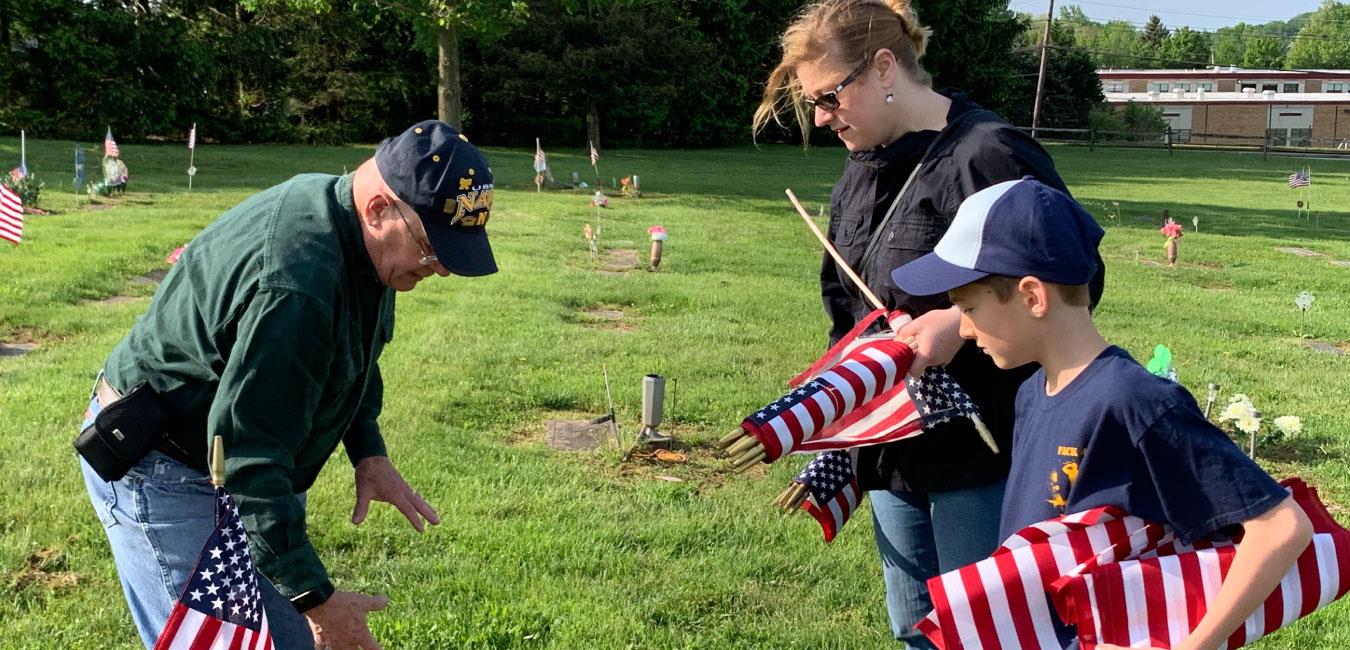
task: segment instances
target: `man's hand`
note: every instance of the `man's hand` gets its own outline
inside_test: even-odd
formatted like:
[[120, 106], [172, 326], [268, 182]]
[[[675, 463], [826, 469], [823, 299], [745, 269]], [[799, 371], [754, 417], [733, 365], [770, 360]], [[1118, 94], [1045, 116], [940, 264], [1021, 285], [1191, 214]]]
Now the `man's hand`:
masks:
[[353, 524], [360, 524], [366, 517], [371, 500], [389, 503], [398, 509], [418, 532], [424, 532], [423, 519], [433, 525], [441, 523], [437, 513], [423, 498], [407, 484], [387, 456], [373, 456], [361, 460], [355, 467], [356, 501], [352, 517]]
[[961, 316], [958, 306], [946, 309], [936, 310], [924, 314], [904, 325], [897, 331], [896, 340], [909, 346], [916, 354], [909, 373], [916, 377], [922, 375], [925, 369], [931, 366], [939, 366], [948, 364], [965, 343], [959, 333]]
[[352, 592], [338, 591], [322, 604], [303, 612], [310, 626], [316, 648], [326, 650], [351, 650], [382, 650], [380, 645], [375, 639], [368, 628], [367, 617], [370, 612], [383, 610], [390, 601], [386, 596], [373, 596]]

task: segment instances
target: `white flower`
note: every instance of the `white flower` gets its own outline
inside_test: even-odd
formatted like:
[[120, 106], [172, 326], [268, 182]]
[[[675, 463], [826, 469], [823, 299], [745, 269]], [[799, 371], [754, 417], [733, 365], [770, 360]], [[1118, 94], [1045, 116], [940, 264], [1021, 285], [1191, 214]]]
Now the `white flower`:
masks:
[[1287, 415], [1278, 417], [1273, 421], [1275, 426], [1284, 436], [1293, 437], [1301, 433], [1302, 429], [1301, 419], [1297, 416], [1291, 416]]
[[1241, 431], [1248, 434], [1255, 434], [1259, 430], [1260, 424], [1260, 419], [1255, 417], [1249, 412], [1236, 420], [1235, 425]]
[[1237, 421], [1245, 417], [1252, 417], [1254, 409], [1248, 405], [1241, 402], [1231, 402], [1223, 411], [1219, 417], [1219, 421]]
[[1229, 400], [1230, 404], [1235, 403], [1239, 403], [1244, 404], [1248, 409], [1254, 408], [1253, 404], [1249, 397], [1246, 394], [1238, 393], [1231, 396]]

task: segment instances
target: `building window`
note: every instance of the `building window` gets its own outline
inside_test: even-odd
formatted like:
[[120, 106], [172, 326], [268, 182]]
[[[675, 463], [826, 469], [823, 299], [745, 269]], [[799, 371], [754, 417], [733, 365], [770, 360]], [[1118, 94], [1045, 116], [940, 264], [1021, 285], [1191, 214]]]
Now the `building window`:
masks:
[[1121, 81], [1109, 81], [1104, 83], [1104, 92], [1125, 92], [1125, 83]]
[[1287, 93], [1295, 93], [1300, 92], [1299, 83], [1284, 83], [1282, 92]]
[[1257, 87], [1255, 83], [1244, 82], [1239, 85], [1239, 91], [1245, 90], [1247, 89], [1251, 89], [1255, 90]]
[[1333, 93], [1339, 93], [1346, 92], [1345, 83], [1335, 83], [1327, 82], [1324, 87], [1324, 92]]
[[1165, 82], [1160, 82], [1156, 83], [1149, 83], [1148, 88], [1149, 92], [1157, 91], [1160, 92], [1167, 92], [1169, 89], [1169, 83]]
[[1203, 90], [1207, 92], [1214, 92], [1214, 83], [1210, 82], [1197, 82], [1197, 90]]
[[1262, 83], [1260, 90], [1263, 92], [1268, 90], [1271, 91], [1278, 91], [1278, 84], [1274, 83]]
[[1188, 92], [1191, 90], [1191, 83], [1176, 83], [1172, 85], [1171, 90], [1175, 91], [1179, 91]]

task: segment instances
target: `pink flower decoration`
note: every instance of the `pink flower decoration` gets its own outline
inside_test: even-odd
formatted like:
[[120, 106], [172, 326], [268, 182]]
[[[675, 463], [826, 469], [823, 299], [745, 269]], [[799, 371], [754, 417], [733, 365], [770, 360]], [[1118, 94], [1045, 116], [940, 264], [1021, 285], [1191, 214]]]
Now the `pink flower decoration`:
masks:
[[1160, 230], [1160, 232], [1170, 239], [1178, 239], [1182, 237], [1182, 226], [1169, 217], [1168, 220]]
[[653, 240], [665, 241], [667, 238], [667, 234], [665, 228], [660, 225], [653, 225], [647, 229]]
[[176, 263], [186, 247], [186, 245], [177, 248], [172, 251], [166, 258], [166, 262], [171, 265]]

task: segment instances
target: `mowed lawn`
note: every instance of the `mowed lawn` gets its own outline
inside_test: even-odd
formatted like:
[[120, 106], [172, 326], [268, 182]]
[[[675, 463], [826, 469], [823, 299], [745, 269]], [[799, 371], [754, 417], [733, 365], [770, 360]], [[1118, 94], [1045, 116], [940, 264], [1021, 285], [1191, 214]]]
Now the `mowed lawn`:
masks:
[[[390, 648], [895, 648], [889, 637], [879, 568], [866, 509], [828, 546], [809, 516], [780, 516], [769, 506], [804, 458], [734, 476], [712, 450], [715, 439], [783, 391], [784, 380], [807, 366], [823, 348], [825, 323], [815, 288], [820, 248], [782, 196], [792, 186], [814, 214], [843, 166], [843, 150], [775, 147], [707, 151], [605, 151], [599, 165], [604, 180], [636, 172], [647, 195], [638, 201], [613, 197], [603, 214], [602, 253], [634, 249], [645, 267], [648, 226], [661, 223], [671, 234], [661, 272], [601, 273], [582, 240], [582, 226], [597, 219], [587, 191], [534, 192], [530, 151], [488, 150], [499, 185], [490, 229], [502, 272], [492, 277], [433, 279], [400, 298], [396, 339], [384, 357], [384, 433], [395, 464], [440, 511], [444, 523], [418, 536], [392, 508], [380, 505], [361, 527], [351, 526], [352, 471], [338, 453], [310, 494], [309, 527], [315, 543], [340, 588], [390, 594], [392, 605], [372, 618], [377, 637]], [[1051, 147], [1069, 186], [1106, 227], [1107, 293], [1096, 315], [1106, 335], [1145, 362], [1159, 342], [1172, 348], [1180, 381], [1203, 401], [1207, 382], [1249, 395], [1265, 416], [1300, 415], [1303, 435], [1259, 449], [1260, 461], [1277, 476], [1301, 475], [1316, 485], [1342, 521], [1350, 523], [1350, 413], [1350, 357], [1308, 347], [1350, 351], [1350, 268], [1333, 263], [1350, 259], [1350, 162], [1206, 152]], [[71, 446], [95, 371], [147, 305], [155, 285], [138, 277], [167, 268], [164, 257], [230, 205], [295, 173], [351, 170], [372, 152], [371, 147], [202, 146], [194, 192], [186, 192], [187, 151], [180, 146], [123, 145], [132, 176], [130, 194], [92, 207], [70, 193], [70, 142], [29, 141], [29, 167], [49, 183], [42, 203], [56, 213], [30, 217], [22, 247], [0, 246], [0, 342], [37, 342], [33, 353], [0, 361], [0, 646], [46, 648], [136, 647], [137, 641], [102, 530], [88, 502]], [[621, 461], [614, 449], [568, 454], [544, 445], [546, 419], [598, 415], [606, 410], [602, 368], [608, 368], [623, 434], [635, 434], [643, 374], [667, 375], [667, 429], [678, 435], [691, 462], [668, 467]], [[1262, 649], [1350, 647], [1350, 606], [1340, 602], [1261, 643]], [[1296, 218], [1287, 175], [1305, 164], [1313, 166], [1312, 200], [1322, 224]], [[1157, 230], [1165, 208], [1186, 227], [1177, 269], [1160, 267], [1164, 238]], [[581, 151], [549, 151], [557, 177], [596, 178]], [[1317, 297], [1302, 323], [1292, 298], [1305, 289]], [[0, 139], [0, 161], [18, 162], [18, 142]], [[1306, 248], [1322, 255], [1299, 257], [1277, 248]]]

